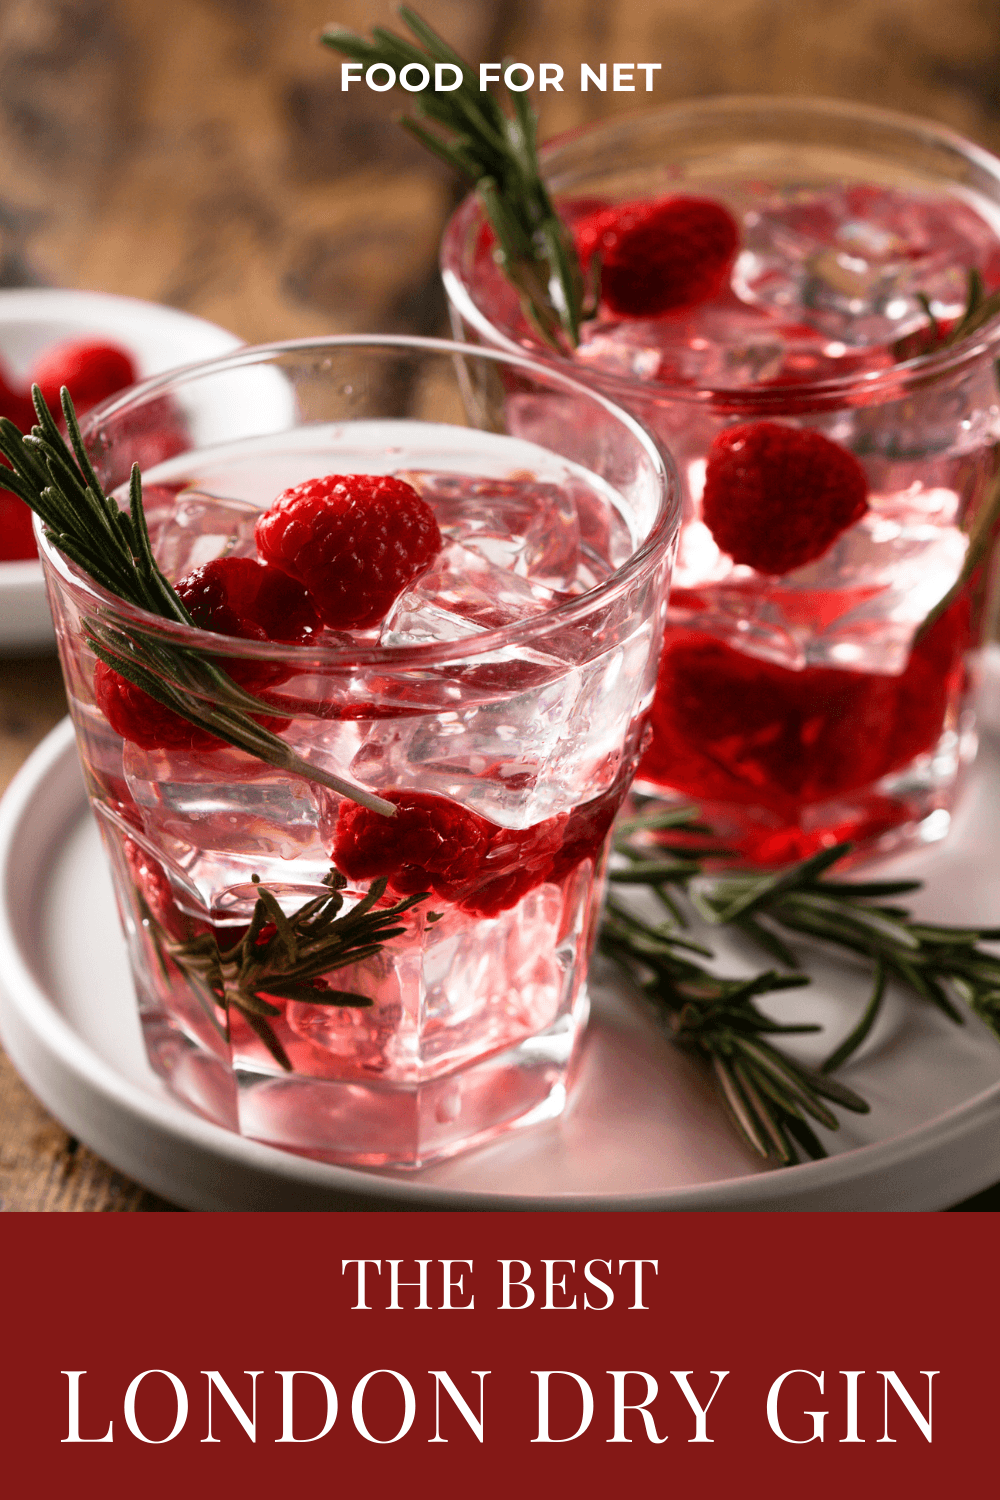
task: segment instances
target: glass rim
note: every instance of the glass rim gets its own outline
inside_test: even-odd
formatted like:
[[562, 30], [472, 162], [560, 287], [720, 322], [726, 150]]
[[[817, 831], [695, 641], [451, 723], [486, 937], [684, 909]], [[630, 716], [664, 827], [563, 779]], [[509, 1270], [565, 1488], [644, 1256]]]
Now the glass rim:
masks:
[[678, 530], [681, 507], [679, 485], [672, 460], [640, 422], [597, 390], [521, 352], [515, 355], [462, 342], [407, 335], [335, 335], [243, 346], [226, 354], [159, 373], [94, 407], [80, 423], [84, 440], [100, 425], [149, 398], [168, 393], [177, 384], [239, 368], [264, 364], [285, 354], [371, 348], [476, 358], [519, 368], [537, 380], [602, 407], [636, 441], [650, 463], [659, 492], [659, 510], [651, 530], [627, 560], [598, 586], [540, 613], [495, 630], [472, 634], [450, 641], [398, 646], [366, 645], [339, 646], [249, 641], [212, 632], [154, 615], [110, 593], [62, 553], [46, 536], [37, 514], [33, 522], [41, 558], [71, 590], [91, 597], [100, 607], [141, 632], [216, 657], [265, 661], [290, 661], [326, 669], [384, 666], [394, 671], [472, 660], [578, 622], [625, 590], [666, 553]]
[[[609, 391], [633, 394], [639, 388], [652, 399], [684, 400], [693, 405], [710, 405], [719, 400], [738, 411], [773, 411], [777, 416], [793, 395], [797, 405], [823, 409], [835, 405], [867, 405], [894, 387], [902, 387], [892, 400], [986, 358], [1000, 343], [1000, 313], [953, 347], [914, 356], [882, 369], [809, 381], [795, 381], [759, 387], [672, 384], [668, 382], [632, 380], [616, 373], [594, 369], [593, 378]], [[666, 124], [687, 114], [719, 116], [742, 109], [763, 115], [790, 116], [799, 113], [890, 128], [950, 149], [976, 165], [1000, 184], [1000, 158], [948, 127], [910, 114], [846, 100], [788, 95], [729, 94], [680, 101], [609, 120], [587, 122], [548, 140], [538, 150], [545, 179], [551, 175], [552, 160], [563, 150], [598, 135], [607, 140], [627, 140], [635, 130], [649, 124]], [[486, 219], [475, 192], [467, 195], [449, 218], [441, 242], [439, 264], [448, 299], [462, 318], [493, 345], [510, 353], [525, 353], [525, 347], [490, 320], [471, 295], [464, 270], [462, 249], [467, 219]], [[532, 358], [551, 367], [578, 366], [540, 345]], [[844, 393], [852, 393], [853, 401], [843, 400]]]

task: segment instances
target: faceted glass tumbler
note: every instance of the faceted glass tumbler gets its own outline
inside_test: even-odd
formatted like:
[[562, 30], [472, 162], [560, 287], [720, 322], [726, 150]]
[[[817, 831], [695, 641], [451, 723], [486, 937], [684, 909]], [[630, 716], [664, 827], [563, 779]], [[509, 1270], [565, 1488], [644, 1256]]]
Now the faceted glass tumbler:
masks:
[[[782, 864], [846, 839], [868, 854], [945, 834], [960, 771], [975, 752], [969, 657], [992, 626], [995, 525], [987, 526], [1000, 425], [996, 363], [1000, 348], [1000, 318], [949, 345], [926, 346], [928, 294], [945, 333], [961, 316], [973, 263], [991, 287], [1000, 284], [1000, 161], [936, 125], [846, 103], [751, 97], [705, 100], [589, 127], [542, 149], [543, 171], [569, 224], [606, 205], [687, 195], [723, 202], [740, 224], [741, 248], [721, 292], [702, 308], [630, 321], [601, 310], [572, 356], [561, 360], [540, 345], [492, 256], [492, 236], [475, 196], [464, 201], [445, 232], [441, 262], [457, 337], [549, 360], [630, 410], [656, 435], [678, 465], [684, 515], [648, 749], [637, 782], [644, 791], [698, 805], [718, 836], [752, 865]], [[707, 464], [720, 433], [761, 422], [816, 432], [853, 456], [866, 474], [870, 509], [821, 558], [777, 577], [725, 557], [701, 516]], [[951, 594], [978, 531], [978, 565], [961, 589]]]
[[[342, 1164], [416, 1166], [562, 1110], [587, 1013], [586, 968], [595, 930], [608, 830], [636, 771], [652, 696], [680, 509], [669, 465], [637, 422], [598, 393], [526, 360], [431, 340], [338, 338], [250, 349], [143, 384], [91, 415], [84, 435], [103, 485], [123, 499], [132, 462], [144, 466], [145, 508], [156, 557], [172, 583], [215, 557], [254, 557], [254, 522], [284, 489], [325, 474], [398, 474], [435, 510], [444, 547], [375, 627], [322, 631], [305, 646], [236, 638], [162, 620], [114, 599], [44, 540], [42, 554], [87, 789], [108, 851], [150, 1060], [177, 1096], [208, 1117], [257, 1140]], [[95, 685], [95, 630], [222, 668], [261, 703], [260, 719], [307, 767], [295, 775], [220, 739], [165, 745], [138, 728], [110, 723]], [[309, 768], [389, 802], [391, 819], [308, 777]]]

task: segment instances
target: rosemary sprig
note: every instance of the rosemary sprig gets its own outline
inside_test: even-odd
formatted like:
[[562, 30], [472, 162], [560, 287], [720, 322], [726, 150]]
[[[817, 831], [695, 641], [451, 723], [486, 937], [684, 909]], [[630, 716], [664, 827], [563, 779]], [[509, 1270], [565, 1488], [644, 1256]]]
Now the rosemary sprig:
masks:
[[415, 894], [388, 908], [377, 908], [388, 884], [384, 877], [372, 883], [363, 899], [341, 917], [346, 878], [332, 867], [323, 882], [328, 890], [287, 916], [274, 894], [253, 875], [258, 894], [247, 932], [231, 947], [222, 951], [210, 931], [180, 941], [167, 934], [143, 901], [142, 914], [163, 972], [171, 959], [200, 998], [209, 1018], [215, 1026], [214, 1006], [237, 1009], [283, 1069], [291, 1070], [291, 1062], [269, 1021], [282, 1013], [271, 999], [299, 1000], [315, 1005], [370, 1007], [374, 1002], [366, 996], [316, 983], [330, 970], [365, 961], [380, 952], [384, 944], [406, 931], [397, 921], [402, 914], [427, 897], [427, 893]]
[[[1000, 928], [942, 926], [916, 920], [893, 899], [920, 889], [921, 881], [839, 881], [826, 874], [851, 848], [843, 843], [776, 874], [708, 873], [705, 862], [727, 852], [704, 846], [705, 827], [689, 807], [629, 820], [619, 827], [615, 848], [629, 862], [609, 873], [613, 889], [645, 885], [659, 898], [667, 914], [660, 926], [643, 921], [612, 896], [601, 936], [602, 949], [636, 977], [676, 1042], [696, 1050], [710, 1062], [727, 1107], [745, 1140], [760, 1155], [784, 1163], [796, 1161], [796, 1150], [813, 1157], [825, 1154], [806, 1117], [834, 1129], [838, 1123], [828, 1104], [864, 1113], [866, 1103], [827, 1075], [856, 1052], [876, 1021], [890, 979], [894, 979], [957, 1023], [963, 1020], [956, 1001], [967, 1003], [1000, 1040], [1000, 959], [979, 945], [1000, 939]], [[817, 1072], [788, 1057], [763, 1037], [820, 1029], [811, 1025], [781, 1026], [765, 1017], [754, 1004], [757, 995], [810, 982], [781, 935], [782, 930], [834, 945], [870, 961], [874, 975], [872, 995], [858, 1024]], [[769, 970], [749, 980], [722, 979], [686, 955], [692, 953], [711, 959], [712, 951], [682, 936], [690, 911], [715, 926], [729, 926], [756, 944], [791, 973]], [[673, 828], [678, 840], [662, 842], [659, 836]]]
[[[62, 406], [70, 442], [66, 443], [37, 386], [32, 393], [39, 424], [25, 437], [9, 419], [0, 417], [0, 449], [12, 468], [0, 467], [0, 486], [20, 497], [41, 517], [50, 541], [104, 589], [130, 605], [167, 620], [193, 627], [194, 620], [155, 562], [143, 508], [141, 476], [137, 465], [132, 469], [128, 512], [104, 494], [86, 451], [68, 390], [62, 390]], [[395, 806], [304, 760], [258, 720], [276, 714], [273, 707], [247, 693], [218, 665], [199, 652], [173, 644], [135, 626], [126, 633], [96, 611], [83, 616], [84, 637], [96, 656], [133, 684], [189, 722], [262, 761], [326, 787], [388, 817], [395, 816]]]
[[[474, 70], [413, 10], [403, 5], [398, 12], [417, 44], [382, 28], [373, 28], [370, 41], [342, 27], [327, 28], [321, 39], [328, 46], [366, 67], [385, 63], [397, 72], [412, 64], [422, 65], [430, 75], [423, 89], [413, 93], [416, 115], [438, 127], [431, 131], [417, 119], [403, 117], [400, 122], [411, 135], [474, 186], [497, 240], [494, 256], [520, 296], [525, 313], [544, 340], [560, 354], [577, 347], [581, 322], [592, 314], [597, 301], [594, 286], [586, 287], [572, 237], [554, 208], [540, 173], [537, 156], [536, 117], [523, 94], [511, 92], [513, 114], [507, 116], [492, 95], [473, 86]], [[446, 92], [434, 92], [435, 64], [445, 64], [460, 70], [461, 86]]]

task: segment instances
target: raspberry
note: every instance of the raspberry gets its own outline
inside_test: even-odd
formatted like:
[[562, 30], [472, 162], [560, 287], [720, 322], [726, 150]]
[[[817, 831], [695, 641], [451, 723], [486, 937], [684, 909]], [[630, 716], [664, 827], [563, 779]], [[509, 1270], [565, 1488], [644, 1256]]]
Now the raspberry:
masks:
[[8, 491], [0, 489], [0, 561], [26, 560], [38, 556], [32, 525], [32, 512], [26, 503]]
[[[253, 559], [223, 558], [201, 566], [179, 581], [175, 588], [200, 628], [241, 639], [264, 641], [274, 639], [302, 644], [319, 625], [305, 590], [281, 572]], [[100, 661], [95, 666], [94, 687], [96, 704], [117, 734], [144, 749], [199, 751], [219, 748], [226, 742], [195, 726]], [[220, 657], [217, 664], [250, 692], [285, 680], [292, 672], [282, 662], [244, 661]], [[287, 726], [287, 719], [258, 716], [258, 722], [276, 732]]]
[[[278, 569], [255, 559], [228, 557], [214, 560], [194, 569], [174, 586], [199, 628], [239, 639], [304, 644], [317, 635], [321, 625], [310, 598], [303, 586]], [[250, 692], [286, 680], [293, 672], [280, 662], [252, 661], [221, 657], [217, 664]]]
[[704, 800], [768, 808], [787, 821], [797, 821], [801, 808], [860, 790], [933, 748], [941, 733], [950, 701], [964, 678], [963, 654], [969, 642], [968, 602], [959, 599], [913, 647], [904, 673], [895, 676], [813, 666], [798, 672], [745, 654], [700, 631], [669, 630], [660, 666], [652, 716], [653, 740], [640, 765], [640, 776]]
[[[32, 528], [32, 514], [26, 503], [8, 491], [0, 489], [0, 561], [9, 561], [31, 559], [38, 555]], [[0, 415], [9, 418], [23, 434], [30, 432], [35, 420], [34, 409], [28, 396], [14, 387], [5, 369], [0, 364]], [[0, 454], [0, 464], [9, 468], [7, 460]]]
[[428, 564], [442, 546], [441, 535], [432, 510], [409, 484], [390, 476], [332, 475], [310, 480], [284, 492], [256, 524], [257, 547], [266, 559], [308, 588], [323, 622], [333, 629], [364, 629], [379, 623], [398, 596]]
[[782, 575], [822, 556], [840, 534], [868, 511], [866, 474], [854, 456], [816, 431], [760, 421], [731, 427], [717, 434], [709, 450], [701, 515], [722, 552], [766, 575]]
[[333, 859], [338, 869], [352, 881], [388, 876], [395, 891], [409, 895], [426, 889], [452, 900], [476, 877], [489, 848], [495, 826], [473, 812], [435, 794], [416, 791], [390, 791], [380, 795], [397, 806], [397, 814], [391, 820], [347, 800], [340, 808], [334, 834]]
[[182, 942], [191, 938], [191, 922], [178, 907], [169, 878], [162, 865], [133, 839], [127, 837], [123, 842], [125, 858], [133, 883], [155, 921], [174, 939]]
[[617, 205], [578, 220], [573, 227], [578, 250], [585, 267], [596, 250], [601, 256], [601, 298], [611, 313], [626, 319], [652, 318], [685, 309], [711, 299], [722, 289], [739, 244], [739, 229], [731, 214], [720, 204], [708, 199], [680, 195], [655, 202], [634, 202]]
[[127, 680], [102, 661], [97, 661], [94, 675], [94, 693], [97, 706], [115, 732], [123, 739], [146, 749], [162, 749], [188, 751], [215, 749], [224, 743], [219, 738], [195, 726]]
[[596, 858], [627, 788], [623, 778], [608, 792], [570, 813], [547, 819], [526, 830], [508, 830], [434, 793], [402, 791], [382, 793], [399, 810], [391, 821], [352, 802], [342, 803], [334, 832], [332, 858], [338, 869], [352, 881], [387, 876], [394, 891], [403, 895], [429, 890], [471, 916], [493, 917], [511, 908], [542, 882], [563, 880], [584, 858]]
[[60, 391], [63, 386], [68, 387], [78, 415], [136, 381], [136, 370], [130, 355], [118, 346], [99, 340], [85, 338], [65, 342], [46, 349], [35, 363], [30, 382], [39, 386], [50, 409], [57, 415], [60, 410]]

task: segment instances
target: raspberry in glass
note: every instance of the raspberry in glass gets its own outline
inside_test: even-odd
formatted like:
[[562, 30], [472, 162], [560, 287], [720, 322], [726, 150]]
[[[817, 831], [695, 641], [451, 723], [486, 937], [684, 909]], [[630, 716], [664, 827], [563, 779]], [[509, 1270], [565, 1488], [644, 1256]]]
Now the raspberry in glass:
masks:
[[331, 475], [306, 481], [284, 492], [256, 524], [257, 547], [266, 560], [306, 586], [324, 623], [332, 629], [366, 629], [382, 620], [395, 600], [441, 550], [442, 539], [433, 511], [410, 484], [391, 476]]
[[816, 431], [769, 422], [755, 422], [725, 428], [717, 434], [709, 448], [701, 514], [720, 549], [738, 562], [767, 575], [783, 575], [822, 556], [842, 532], [859, 520], [868, 510], [868, 486], [865, 472], [854, 456]]
[[144, 749], [163, 749], [187, 751], [219, 748], [223, 741], [186, 720], [133, 684], [102, 661], [97, 661], [94, 674], [94, 695], [98, 707], [114, 731], [124, 739]]
[[612, 314], [627, 319], [653, 318], [695, 306], [717, 295], [726, 280], [739, 245], [739, 229], [726, 207], [712, 200], [682, 195], [658, 201], [624, 203], [583, 217], [574, 224], [574, 234], [582, 263], [587, 266], [596, 251], [601, 257], [601, 299]]

